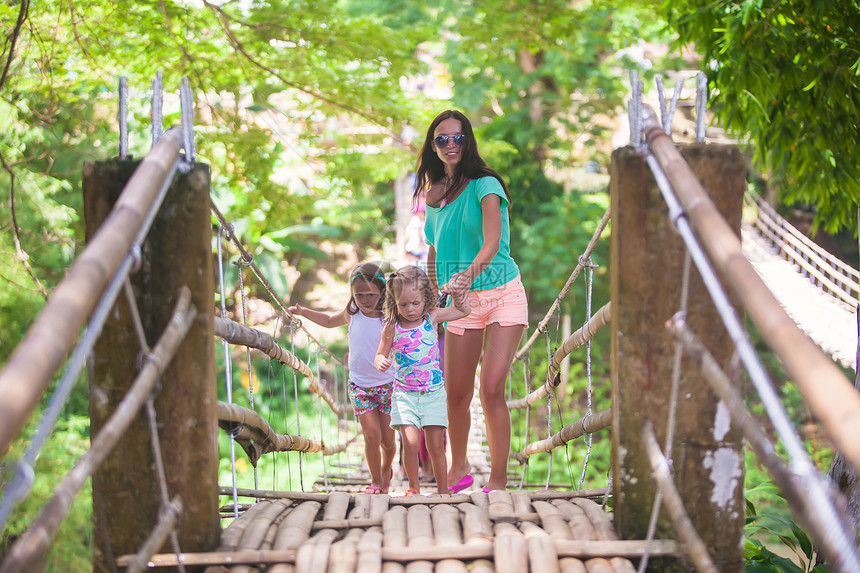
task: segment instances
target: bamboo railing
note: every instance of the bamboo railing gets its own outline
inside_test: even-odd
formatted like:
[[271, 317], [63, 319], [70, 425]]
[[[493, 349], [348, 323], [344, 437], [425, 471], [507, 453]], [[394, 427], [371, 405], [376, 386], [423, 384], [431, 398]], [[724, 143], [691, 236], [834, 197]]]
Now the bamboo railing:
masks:
[[643, 129], [650, 148], [666, 175], [684, 208], [687, 218], [717, 271], [730, 285], [769, 345], [783, 362], [789, 375], [795, 382], [806, 400], [813, 415], [819, 419], [837, 447], [856, 468], [860, 468], [860, 443], [855, 439], [860, 433], [860, 396], [834, 363], [796, 325], [781, 306], [743, 253], [740, 239], [733, 231], [713, 204], [702, 186], [682, 157], [670, 137], [665, 134], [653, 116]]
[[0, 444], [0, 452], [5, 452], [39, 402], [40, 398], [71, 349], [109, 281], [113, 278], [144, 226], [146, 218], [162, 188], [170, 182], [180, 156], [181, 132], [175, 128], [165, 132], [133, 174], [110, 215], [83, 253], [74, 263], [65, 277], [54, 290], [41, 312], [0, 373]]
[[773, 208], [754, 192], [748, 191], [745, 195], [745, 203], [756, 212], [752, 225], [783, 257], [794, 265], [802, 275], [806, 277], [823, 291], [854, 308], [860, 304], [860, 273], [826, 251], [809, 239], [781, 217]]

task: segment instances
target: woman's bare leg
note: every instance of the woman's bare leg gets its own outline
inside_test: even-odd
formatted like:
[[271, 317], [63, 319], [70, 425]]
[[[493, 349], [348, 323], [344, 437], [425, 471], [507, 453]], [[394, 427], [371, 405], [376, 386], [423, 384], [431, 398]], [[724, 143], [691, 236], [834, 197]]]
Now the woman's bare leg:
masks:
[[382, 428], [378, 410], [372, 410], [359, 415], [358, 418], [364, 438], [365, 446], [365, 460], [371, 475], [371, 486], [381, 489], [387, 475], [383, 476], [381, 471], [382, 463], [381, 449], [382, 443]]
[[475, 376], [483, 345], [483, 330], [475, 329], [467, 329], [462, 336], [446, 332], [445, 346], [444, 373], [447, 395], [448, 413], [448, 437], [451, 449], [451, 465], [447, 473], [447, 483], [453, 486], [465, 475], [471, 472], [471, 467], [467, 459], [467, 448], [471, 421], [469, 409], [474, 392]]
[[507, 464], [510, 452], [511, 434], [511, 424], [509, 411], [506, 402], [506, 385], [509, 371], [524, 330], [524, 326], [502, 326], [495, 323], [487, 326], [486, 333], [486, 347], [481, 365], [481, 375], [480, 396], [487, 429], [487, 437], [491, 461], [491, 475], [486, 485], [487, 489], [505, 489], [507, 482]]

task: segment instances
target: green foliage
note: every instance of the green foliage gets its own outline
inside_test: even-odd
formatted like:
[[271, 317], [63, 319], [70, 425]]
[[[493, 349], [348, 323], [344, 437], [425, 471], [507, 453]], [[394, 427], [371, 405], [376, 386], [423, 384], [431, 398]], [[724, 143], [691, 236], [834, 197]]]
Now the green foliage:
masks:
[[818, 2], [771, 0], [718, 1], [687, 0], [664, 3], [670, 26], [677, 28], [681, 44], [691, 44], [702, 54], [702, 63], [714, 88], [712, 106], [722, 125], [749, 140], [755, 160], [760, 171], [771, 173], [784, 202], [813, 205], [815, 209], [814, 225], [831, 232], [844, 228], [856, 229], [858, 198], [860, 194], [860, 168], [856, 160], [860, 137], [856, 122], [860, 109], [860, 6], [857, 2]]
[[[77, 461], [89, 448], [89, 418], [81, 416], [73, 416], [62, 420], [53, 434], [48, 440], [34, 467], [35, 478], [30, 495], [15, 508], [0, 535], [0, 555], [4, 555], [16, 538], [36, 519], [62, 479], [72, 468]], [[91, 508], [91, 485], [88, 479], [85, 486], [72, 502], [68, 516], [63, 522], [53, 539], [47, 561], [48, 573], [62, 572], [81, 573], [92, 570], [92, 556], [93, 546]], [[32, 428], [25, 432], [26, 438], [17, 441], [13, 446], [12, 454], [4, 461], [3, 488], [12, 478], [11, 463], [21, 455], [32, 434]]]
[[[824, 573], [831, 570], [824, 565], [813, 566], [815, 558], [812, 542], [804, 530], [791, 518], [777, 512], [757, 513], [755, 506], [747, 497], [746, 504], [745, 540], [744, 544], [746, 563], [745, 572], [751, 573], [788, 572], [804, 573], [815, 572]], [[771, 499], [775, 497], [780, 499], [784, 508], [785, 501], [773, 484], [766, 483], [746, 491], [747, 496], [765, 492]], [[777, 542], [788, 549], [795, 555], [793, 559], [776, 554], [772, 549]]]

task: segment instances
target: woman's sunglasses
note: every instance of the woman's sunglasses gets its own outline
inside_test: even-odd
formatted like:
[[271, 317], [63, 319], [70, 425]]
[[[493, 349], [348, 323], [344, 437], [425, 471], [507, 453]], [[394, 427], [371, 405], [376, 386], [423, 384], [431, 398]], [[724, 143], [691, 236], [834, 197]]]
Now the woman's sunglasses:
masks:
[[467, 136], [463, 134], [453, 135], [455, 136], [442, 135], [435, 137], [433, 141], [438, 148], [444, 148], [448, 146], [450, 140], [459, 147], [463, 146], [463, 145], [467, 138]]

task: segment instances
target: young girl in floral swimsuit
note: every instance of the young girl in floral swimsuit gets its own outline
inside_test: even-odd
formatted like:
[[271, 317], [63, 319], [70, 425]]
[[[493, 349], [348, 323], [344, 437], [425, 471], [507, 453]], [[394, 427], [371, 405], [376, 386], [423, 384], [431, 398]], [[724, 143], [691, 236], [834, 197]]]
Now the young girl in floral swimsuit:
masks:
[[437, 327], [439, 323], [469, 316], [471, 309], [464, 295], [454, 298], [454, 306], [446, 308], [437, 308], [435, 295], [425, 272], [416, 266], [407, 266], [389, 275], [384, 306], [386, 324], [375, 360], [376, 367], [382, 372], [387, 371], [393, 363], [389, 356], [392, 351], [396, 368], [391, 415], [391, 427], [400, 430], [404, 449], [404, 464], [409, 484], [406, 496], [419, 495], [419, 430], [424, 429], [426, 443], [436, 478], [437, 493], [449, 494], [446, 477], [447, 473], [443, 437], [443, 432], [448, 423], [446, 390], [439, 362]]

